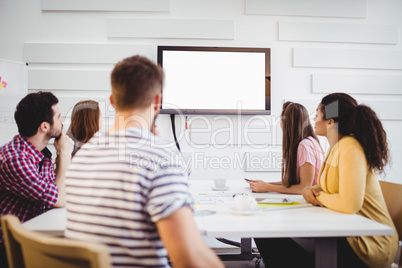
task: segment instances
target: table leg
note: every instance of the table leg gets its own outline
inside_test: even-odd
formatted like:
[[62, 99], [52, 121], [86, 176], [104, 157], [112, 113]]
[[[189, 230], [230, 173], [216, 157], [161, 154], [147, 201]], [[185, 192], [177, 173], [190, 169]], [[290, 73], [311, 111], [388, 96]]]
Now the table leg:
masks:
[[[221, 258], [221, 260], [225, 261], [230, 260], [251, 260], [256, 257], [259, 254], [252, 251], [252, 238], [241, 238], [240, 247], [240, 253], [222, 253], [217, 255]], [[221, 238], [217, 239], [225, 244], [225, 240], [229, 242], [233, 242], [232, 241]], [[230, 244], [232, 243], [228, 243], [226, 244]]]
[[315, 268], [337, 268], [337, 238], [315, 238], [315, 243], [314, 241], [315, 249]]

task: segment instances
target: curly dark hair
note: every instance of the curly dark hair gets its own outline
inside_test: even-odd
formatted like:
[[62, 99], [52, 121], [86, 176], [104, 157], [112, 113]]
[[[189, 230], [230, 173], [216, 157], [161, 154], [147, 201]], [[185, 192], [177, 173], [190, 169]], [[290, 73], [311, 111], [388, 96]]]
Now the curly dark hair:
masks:
[[321, 102], [321, 111], [323, 112], [325, 120], [332, 119], [338, 123], [338, 130], [341, 135], [353, 135], [359, 142], [363, 148], [366, 158], [368, 164], [371, 169], [375, 169], [381, 173], [384, 172], [384, 168], [390, 161], [390, 156], [388, 147], [387, 136], [381, 122], [374, 111], [369, 107], [365, 105], [359, 105], [355, 99], [349, 95], [344, 93], [334, 93], [324, 97]]
[[18, 127], [18, 130], [21, 136], [28, 137], [34, 136], [37, 132], [39, 127], [42, 122], [47, 122], [53, 125], [53, 119], [54, 113], [52, 109], [52, 106], [58, 103], [58, 99], [50, 92], [44, 92], [40, 91], [35, 93], [31, 93], [24, 97], [17, 105], [14, 117]]

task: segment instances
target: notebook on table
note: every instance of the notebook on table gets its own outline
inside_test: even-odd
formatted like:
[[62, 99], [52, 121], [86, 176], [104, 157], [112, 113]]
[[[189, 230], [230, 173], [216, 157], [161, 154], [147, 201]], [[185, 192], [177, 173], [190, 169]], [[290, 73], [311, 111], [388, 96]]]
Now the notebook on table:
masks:
[[309, 207], [313, 206], [310, 204], [295, 202], [293, 201], [289, 198], [256, 198], [257, 204], [258, 202], [257, 208], [258, 208], [264, 211], [274, 210], [283, 209], [300, 208], [305, 207]]

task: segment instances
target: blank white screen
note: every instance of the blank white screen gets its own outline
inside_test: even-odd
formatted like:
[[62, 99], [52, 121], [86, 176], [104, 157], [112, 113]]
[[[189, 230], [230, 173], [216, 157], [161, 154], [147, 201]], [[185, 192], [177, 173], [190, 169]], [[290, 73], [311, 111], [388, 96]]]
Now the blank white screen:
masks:
[[163, 66], [165, 77], [163, 92], [163, 98], [162, 109], [238, 109], [265, 110], [265, 53], [255, 52], [222, 52], [200, 51], [163, 51]]

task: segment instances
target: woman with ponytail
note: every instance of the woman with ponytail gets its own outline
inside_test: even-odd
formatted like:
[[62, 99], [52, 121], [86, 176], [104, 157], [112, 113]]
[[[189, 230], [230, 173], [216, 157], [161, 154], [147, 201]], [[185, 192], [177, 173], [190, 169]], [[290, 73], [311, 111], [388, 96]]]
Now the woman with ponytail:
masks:
[[[315, 119], [315, 131], [317, 135], [326, 136], [330, 145], [324, 163], [321, 168], [317, 186], [303, 189], [303, 196], [307, 202], [343, 213], [360, 215], [395, 228], [387, 209], [377, 177], [377, 172], [382, 173], [385, 166], [390, 162], [386, 134], [380, 121], [373, 110], [367, 106], [358, 104], [355, 99], [345, 93], [334, 93], [324, 97], [318, 107]], [[382, 267], [390, 265], [395, 258], [398, 250], [398, 235], [396, 231], [393, 236], [373, 236], [338, 238], [338, 267]]]
[[274, 192], [292, 194], [301, 194], [305, 187], [310, 187], [317, 184], [318, 174], [324, 158], [322, 149], [312, 127], [307, 109], [301, 104], [288, 101], [284, 103], [281, 115], [281, 120], [280, 124], [283, 133], [282, 146], [282, 181], [269, 183], [261, 180], [252, 180], [248, 181], [251, 190], [255, 192]]
[[70, 126], [67, 132], [71, 138], [75, 141], [74, 148], [72, 155], [73, 157], [81, 147], [81, 146], [89, 141], [99, 129], [101, 129], [103, 125], [103, 121], [100, 110], [99, 103], [95, 101], [91, 100], [85, 100], [77, 103], [74, 107], [72, 113]]
[[[99, 103], [95, 101], [91, 100], [85, 100], [77, 103], [74, 107], [72, 113], [70, 126], [66, 133], [74, 142], [74, 147], [71, 155], [73, 158], [81, 146], [90, 140], [97, 131], [102, 128], [103, 124], [103, 120], [101, 114]], [[57, 155], [55, 161], [55, 172], [57, 175], [60, 160], [59, 155]]]
[[[306, 108], [299, 103], [287, 102], [283, 104], [281, 116], [281, 127], [283, 132], [282, 145], [282, 153], [283, 157], [282, 166], [282, 180], [279, 182], [269, 183], [259, 180], [249, 180], [251, 190], [255, 192], [275, 192], [291, 194], [301, 194], [305, 187], [310, 187], [317, 184], [317, 180], [321, 166], [323, 162], [323, 152], [310, 121], [309, 115]], [[299, 245], [296, 241], [290, 238], [286, 239], [264, 238], [255, 238], [254, 241], [267, 267], [311, 267], [313, 263], [312, 255], [307, 254]], [[292, 257], [288, 258], [291, 251]]]

